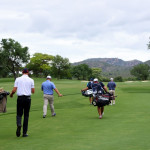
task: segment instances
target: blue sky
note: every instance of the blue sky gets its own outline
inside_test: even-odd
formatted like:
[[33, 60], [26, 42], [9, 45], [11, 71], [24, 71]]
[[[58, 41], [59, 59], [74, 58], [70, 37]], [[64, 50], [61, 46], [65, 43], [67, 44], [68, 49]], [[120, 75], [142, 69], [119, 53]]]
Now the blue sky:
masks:
[[137, 59], [143, 61], [150, 60], [150, 50], [147, 49], [147, 45], [149, 41], [150, 33], [150, 0], [46, 0], [48, 1], [40, 0], [0, 0], [0, 39], [5, 38], [12, 38], [17, 41], [23, 46], [29, 47], [30, 54], [34, 54], [35, 52], [46, 53], [52, 55], [61, 55], [62, 57], [69, 58], [70, 62], [76, 62], [91, 58], [119, 58], [127, 61], [130, 60]]

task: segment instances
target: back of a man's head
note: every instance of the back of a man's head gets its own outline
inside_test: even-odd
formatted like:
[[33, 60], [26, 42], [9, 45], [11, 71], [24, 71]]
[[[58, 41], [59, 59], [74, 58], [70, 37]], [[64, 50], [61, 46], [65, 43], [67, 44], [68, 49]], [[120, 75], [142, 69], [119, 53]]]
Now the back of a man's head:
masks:
[[98, 83], [98, 79], [96, 77], [93, 81], [94, 83]]
[[113, 81], [113, 78], [110, 78], [110, 81]]
[[25, 67], [22, 71], [23, 74], [25, 74], [29, 73], [28, 69], [26, 68]]
[[47, 76], [47, 80], [51, 80], [51, 76]]

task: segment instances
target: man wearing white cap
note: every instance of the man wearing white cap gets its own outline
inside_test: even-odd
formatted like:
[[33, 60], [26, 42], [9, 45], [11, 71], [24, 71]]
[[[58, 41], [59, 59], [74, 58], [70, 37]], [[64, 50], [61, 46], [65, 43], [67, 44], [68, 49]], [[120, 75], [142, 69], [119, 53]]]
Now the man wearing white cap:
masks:
[[[109, 89], [109, 93], [110, 93], [114, 96], [115, 96], [115, 91], [116, 85], [114, 81], [113, 82], [113, 78], [110, 78], [110, 82], [108, 82], [107, 86]], [[115, 97], [113, 97], [113, 101], [112, 99], [110, 105], [115, 104]]]
[[[92, 87], [93, 93], [97, 93], [102, 94], [105, 92], [103, 91], [107, 92], [107, 88], [105, 86], [101, 81], [100, 83], [96, 77], [93, 81]], [[99, 115], [99, 119], [102, 119], [102, 117], [104, 114], [104, 106], [97, 106], [98, 113]], [[85, 88], [80, 91], [85, 91], [89, 89], [88, 87]]]
[[56, 114], [54, 110], [54, 104], [53, 106], [54, 102], [53, 91], [54, 89], [58, 95], [59, 96], [63, 96], [58, 90], [55, 86], [56, 85], [52, 82], [51, 81], [51, 76], [47, 76], [47, 80], [46, 81], [42, 83], [41, 90], [42, 90], [44, 94], [43, 96], [44, 100], [43, 111], [43, 118], [45, 118], [47, 114], [47, 107], [48, 103], [49, 103], [51, 111], [52, 116], [55, 116]]

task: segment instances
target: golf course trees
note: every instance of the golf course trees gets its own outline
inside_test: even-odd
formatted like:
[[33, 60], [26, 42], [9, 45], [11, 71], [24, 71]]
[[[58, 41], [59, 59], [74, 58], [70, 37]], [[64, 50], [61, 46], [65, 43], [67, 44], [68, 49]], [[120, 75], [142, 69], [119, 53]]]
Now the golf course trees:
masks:
[[[0, 77], [4, 78], [8, 76], [9, 76], [9, 72], [10, 72], [7, 68], [3, 68], [2, 64], [1, 66], [0, 64]], [[1, 65], [1, 60], [0, 63]]]
[[131, 74], [135, 76], [138, 80], [147, 80], [149, 76], [150, 71], [149, 73], [150, 67], [150, 66], [146, 64], [140, 64], [138, 65], [137, 65], [134, 67], [133, 68], [130, 72], [131, 72]]
[[57, 78], [58, 79], [67, 78], [71, 78], [71, 74], [70, 71], [71, 65], [68, 58], [64, 58], [58, 55], [56, 55], [53, 60], [52, 63], [52, 70], [53, 76]]
[[14, 77], [14, 79], [16, 79], [23, 64], [25, 64], [29, 61], [30, 57], [30, 56], [28, 52], [28, 47], [22, 47], [21, 44], [14, 40], [10, 38], [8, 39], [2, 39], [0, 45], [1, 43], [0, 50], [0, 61], [1, 67], [5, 68], [10, 72], [8, 73], [12, 73]]
[[31, 59], [30, 58], [30, 63], [27, 64], [27, 67], [28, 69], [33, 71], [33, 75], [37, 77], [41, 76], [45, 76], [44, 77], [48, 75], [49, 73], [50, 75], [51, 69], [51, 64], [54, 57], [54, 56], [46, 54], [39, 53], [35, 53]]
[[72, 69], [72, 72], [73, 76], [79, 80], [87, 80], [91, 77], [92, 73], [92, 69], [90, 68], [89, 67], [87, 64], [81, 64], [76, 66], [75, 65]]
[[95, 78], [101, 79], [101, 72], [102, 72], [101, 68], [92, 68], [92, 77]]
[[117, 82], [123, 82], [123, 80], [122, 76], [118, 76], [114, 78], [114, 81]]

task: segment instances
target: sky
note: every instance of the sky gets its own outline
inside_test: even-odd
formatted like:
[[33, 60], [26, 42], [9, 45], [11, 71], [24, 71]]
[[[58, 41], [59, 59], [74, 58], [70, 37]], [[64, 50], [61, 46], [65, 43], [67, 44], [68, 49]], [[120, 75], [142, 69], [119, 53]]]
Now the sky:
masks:
[[40, 53], [52, 55], [54, 56], [59, 55], [64, 58], [68, 58], [71, 63], [85, 60], [91, 58], [118, 58], [127, 61], [137, 59], [144, 62], [150, 59], [150, 50], [148, 50], [147, 45], [150, 40], [150, 1], [148, 0], [0, 0], [0, 40], [11, 38], [20, 43], [23, 47], [27, 46], [29, 48], [29, 52], [32, 57], [34, 53]]

